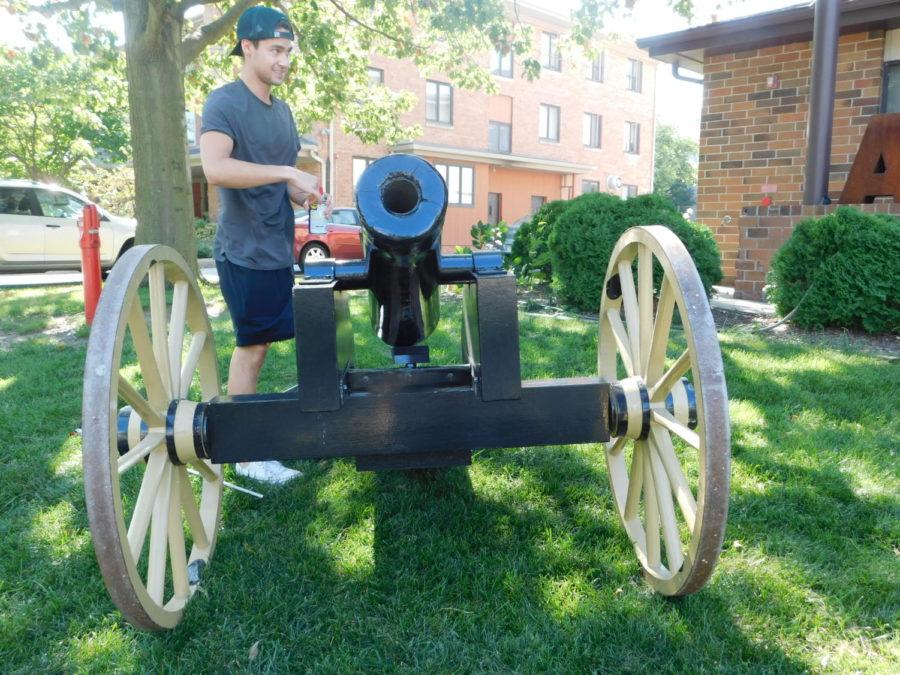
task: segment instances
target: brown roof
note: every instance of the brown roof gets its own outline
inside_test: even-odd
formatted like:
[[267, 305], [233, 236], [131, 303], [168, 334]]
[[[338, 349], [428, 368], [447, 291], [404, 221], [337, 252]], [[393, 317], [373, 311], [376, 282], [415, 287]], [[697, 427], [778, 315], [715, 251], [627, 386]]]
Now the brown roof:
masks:
[[[808, 2], [781, 9], [732, 20], [708, 24], [672, 33], [637, 39], [638, 48], [647, 50], [650, 56], [702, 73], [704, 56], [708, 54], [734, 52], [782, 43], [812, 40], [815, 2]], [[878, 29], [900, 28], [900, 3], [896, 0], [844, 0], [842, 4], [841, 32]]]

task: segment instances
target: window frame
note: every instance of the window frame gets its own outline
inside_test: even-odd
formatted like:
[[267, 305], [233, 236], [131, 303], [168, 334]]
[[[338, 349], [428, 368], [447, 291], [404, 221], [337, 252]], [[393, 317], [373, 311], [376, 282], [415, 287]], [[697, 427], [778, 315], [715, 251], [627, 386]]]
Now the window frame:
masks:
[[[426, 80], [426, 108], [425, 112], [426, 122], [446, 126], [453, 126], [454, 106], [453, 86], [449, 83], [433, 80]], [[440, 120], [441, 102], [441, 88], [446, 88], [449, 92], [449, 121]], [[435, 91], [436, 95], [435, 104], [435, 111], [438, 118], [434, 119], [428, 117], [428, 91], [429, 85], [435, 85]]]
[[[583, 115], [583, 127], [582, 142], [584, 147], [592, 149], [602, 149], [602, 128], [603, 116], [597, 113], [584, 112]], [[588, 132], [588, 142], [585, 144], [585, 123], [590, 125]], [[593, 143], [595, 129], [596, 131], [596, 144]], [[596, 121], [596, 129], [593, 128]]]
[[[881, 97], [879, 109], [882, 114], [887, 113], [889, 76], [890, 71], [895, 68], [898, 75], [897, 87], [900, 88], [900, 59], [896, 59], [889, 61], [884, 61], [882, 68], [882, 80]], [[900, 110], [896, 110], [895, 112], [900, 112]]]
[[[500, 49], [494, 49], [491, 54], [491, 74], [497, 76], [512, 79], [513, 77], [513, 54], [512, 50], [508, 50], [506, 55], [501, 54]], [[503, 66], [504, 62], [508, 57], [509, 65], [508, 71], [504, 70]], [[496, 56], [497, 62], [497, 66], [495, 69], [493, 61]]]
[[[511, 138], [512, 136], [511, 123], [501, 122], [493, 120], [489, 120], [488, 125], [488, 147], [489, 151], [504, 154], [511, 154]], [[507, 130], [507, 134], [506, 138], [507, 142], [506, 149], [501, 148], [499, 142], [497, 148], [491, 146], [491, 129], [493, 125], [500, 128], [505, 127]]]
[[[560, 142], [561, 112], [560, 106], [544, 103], [539, 103], [539, 141], [558, 143]], [[549, 127], [550, 114], [550, 109], [556, 110], [556, 123], [555, 127], [556, 137], [546, 136], [543, 135], [545, 129], [541, 129], [541, 114], [546, 107], [547, 109], [547, 126]]]
[[[475, 179], [475, 171], [473, 166], [462, 164], [456, 164], [445, 162], [437, 162], [433, 164], [435, 169], [441, 176], [444, 180], [448, 191], [448, 206], [453, 206], [473, 208], [474, 206], [476, 190]], [[463, 174], [464, 170], [470, 172], [471, 176], [471, 194], [469, 194], [470, 201], [466, 202], [463, 198], [467, 194], [463, 192], [464, 179], [463, 181]], [[452, 169], [459, 169], [459, 186], [458, 193], [455, 195], [451, 190], [449, 177]], [[455, 196], [457, 201], [453, 201]]]
[[[367, 69], [367, 75], [368, 75], [370, 84], [379, 85], [384, 85], [384, 78], [385, 72], [383, 68], [378, 68], [370, 65]], [[372, 77], [374, 72], [377, 72], [379, 76], [378, 82], [374, 82]]]
[[[626, 127], [624, 153], [638, 155], [640, 154], [640, 123], [626, 120], [625, 123]], [[632, 149], [632, 129], [635, 129], [634, 138], [634, 146]]]
[[623, 184], [622, 188], [625, 194], [624, 198], [629, 199], [638, 196], [638, 186], [635, 184]]
[[[547, 197], [543, 195], [531, 195], [531, 213], [533, 214], [540, 210], [547, 202]], [[541, 199], [540, 204], [535, 209], [535, 200]]]
[[[556, 72], [561, 72], [562, 66], [561, 54], [558, 46], [559, 34], [546, 31], [541, 31], [541, 67]], [[544, 48], [544, 39], [548, 37], [548, 47], [546, 55]]]
[[596, 58], [591, 60], [588, 64], [585, 75], [586, 79], [593, 82], [602, 83], [605, 81], [605, 50], [602, 50]]
[[[362, 174], [375, 159], [370, 157], [353, 155], [351, 158], [351, 171], [352, 188], [355, 193], [359, 178]], [[361, 171], [358, 178], [356, 175], [355, 166], [358, 159], [365, 162], [362, 172]]]
[[[598, 180], [582, 179], [582, 187], [581, 194], [600, 193], [600, 181]], [[587, 187], [589, 184], [593, 189], [588, 190]]]
[[[628, 69], [626, 72], [626, 90], [637, 93], [642, 93], [642, 87], [643, 63], [640, 59], [628, 58], [629, 64]], [[635, 66], [637, 66], [637, 72], [635, 75]]]

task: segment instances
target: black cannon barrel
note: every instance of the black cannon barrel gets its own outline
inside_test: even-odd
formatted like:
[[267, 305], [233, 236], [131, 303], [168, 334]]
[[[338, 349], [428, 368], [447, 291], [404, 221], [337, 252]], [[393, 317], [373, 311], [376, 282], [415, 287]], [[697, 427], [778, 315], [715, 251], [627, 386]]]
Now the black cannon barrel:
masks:
[[441, 176], [428, 162], [414, 155], [395, 154], [384, 157], [372, 163], [361, 176], [357, 185], [356, 202], [363, 226], [363, 239], [369, 270], [371, 316], [374, 330], [383, 341], [393, 346], [410, 346], [422, 341], [433, 331], [439, 321], [440, 239], [447, 203], [447, 188]]

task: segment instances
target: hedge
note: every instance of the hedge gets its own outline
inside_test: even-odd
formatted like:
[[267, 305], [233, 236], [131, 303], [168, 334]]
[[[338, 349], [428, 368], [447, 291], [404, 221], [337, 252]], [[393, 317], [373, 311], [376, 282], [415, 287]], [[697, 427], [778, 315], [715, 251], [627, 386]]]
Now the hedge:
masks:
[[719, 250], [708, 228], [690, 223], [684, 219], [672, 202], [662, 196], [650, 194], [623, 200], [616, 196], [604, 193], [589, 193], [572, 200], [568, 208], [559, 215], [550, 238], [554, 288], [561, 301], [584, 311], [599, 311], [602, 286], [613, 247], [623, 232], [635, 225], [661, 224], [668, 226], [685, 245], [695, 262], [706, 292], [710, 294], [712, 286], [721, 280], [722, 273]]
[[878, 214], [865, 214], [849, 207], [841, 207], [833, 213], [818, 219], [806, 219], [796, 225], [791, 236], [772, 259], [768, 280], [767, 297], [783, 316], [797, 307], [791, 321], [807, 328], [840, 327], [864, 330], [868, 332], [898, 332], [900, 328], [900, 218]]
[[567, 200], [553, 200], [542, 205], [532, 218], [521, 225], [516, 233], [510, 253], [513, 271], [519, 279], [537, 281], [551, 281], [551, 256], [549, 246], [549, 238], [558, 217], [572, 203]]

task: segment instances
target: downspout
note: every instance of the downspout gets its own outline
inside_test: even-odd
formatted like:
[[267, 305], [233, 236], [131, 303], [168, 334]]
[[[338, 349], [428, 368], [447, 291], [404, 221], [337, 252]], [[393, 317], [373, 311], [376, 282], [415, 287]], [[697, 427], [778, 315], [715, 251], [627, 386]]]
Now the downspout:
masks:
[[676, 61], [671, 64], [672, 68], [671, 69], [673, 78], [682, 81], [703, 85], [704, 81], [702, 78], [694, 78], [686, 76], [679, 74], [680, 62]]
[[334, 146], [335, 137], [334, 136], [334, 122], [332, 118], [330, 122], [328, 131], [329, 135], [329, 146], [328, 150], [329, 154], [328, 159], [328, 178], [327, 185], [329, 194], [334, 198], [335, 191], [334, 180], [335, 169], [334, 164], [335, 159]]
[[809, 205], [827, 203], [828, 199], [828, 188], [832, 133], [836, 70], [840, 22], [840, 0], [817, 0], [815, 8], [812, 51], [813, 51], [807, 134], [807, 146], [803, 203]]

